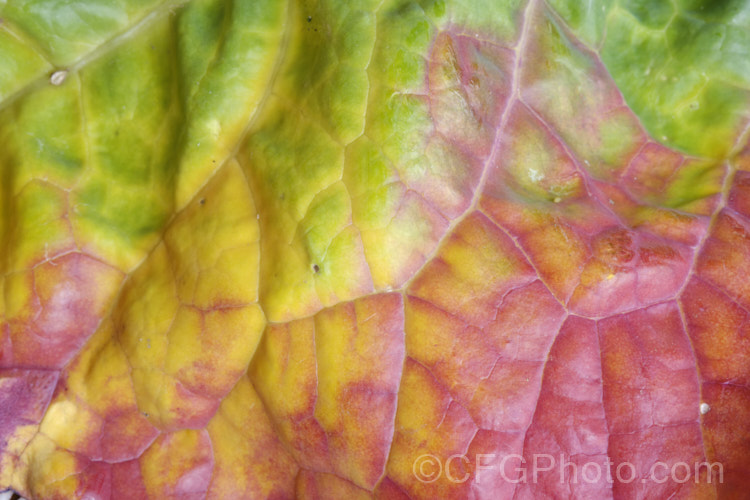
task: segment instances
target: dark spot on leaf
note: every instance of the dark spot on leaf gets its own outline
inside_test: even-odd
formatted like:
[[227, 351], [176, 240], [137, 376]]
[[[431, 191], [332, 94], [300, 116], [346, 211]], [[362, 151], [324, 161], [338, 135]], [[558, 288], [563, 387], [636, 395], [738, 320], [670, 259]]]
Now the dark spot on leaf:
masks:
[[201, 198], [199, 201], [200, 205], [204, 205], [206, 200], [204, 199], [206, 198]]
[[629, 262], [633, 259], [635, 255], [631, 233], [623, 228], [617, 228], [598, 235], [593, 243], [593, 249], [596, 256], [602, 261], [614, 264], [624, 264]]
[[320, 271], [320, 267], [316, 264], [313, 264], [312, 268], [315, 274], [316, 272], [316, 274]]
[[309, 17], [308, 15], [307, 20], [308, 23], [312, 21], [312, 17], [310, 15]]
[[665, 245], [660, 245], [654, 246], [640, 248], [639, 251], [642, 263], [649, 265], [654, 265], [663, 264], [676, 259], [680, 255], [672, 248]]

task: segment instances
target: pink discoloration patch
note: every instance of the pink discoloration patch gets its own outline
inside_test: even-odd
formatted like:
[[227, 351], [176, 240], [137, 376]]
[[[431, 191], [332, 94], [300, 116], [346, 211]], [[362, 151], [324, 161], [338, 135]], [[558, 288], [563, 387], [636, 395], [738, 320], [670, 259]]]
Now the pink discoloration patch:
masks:
[[600, 322], [604, 400], [610, 431], [614, 434], [626, 434], [644, 430], [654, 426], [664, 426], [698, 421], [698, 383], [693, 354], [689, 340], [683, 328], [678, 308], [673, 301], [643, 309], [624, 315], [613, 316]]
[[243, 377], [223, 402], [219, 410], [208, 426], [215, 462], [207, 498], [268, 498], [275, 499], [292, 498], [294, 489], [294, 481], [299, 469], [293, 457], [289, 455], [272, 424], [268, 414], [248, 378]]
[[471, 413], [474, 420], [482, 428], [502, 431], [517, 430], [525, 427], [531, 417], [535, 400], [534, 379], [538, 379], [549, 347], [562, 321], [564, 310], [538, 280], [530, 284], [508, 293], [496, 310], [496, 318], [482, 329], [465, 323], [457, 317], [453, 316], [418, 298], [411, 298], [408, 303], [406, 323], [407, 333], [407, 351], [410, 357], [418, 361]]
[[289, 448], [296, 461], [303, 466], [314, 467], [320, 470], [332, 470], [328, 454], [327, 434], [313, 415], [316, 400], [318, 381], [315, 354], [314, 321], [311, 317], [284, 324], [269, 325], [258, 348], [258, 354], [255, 361], [249, 370], [249, 375], [279, 433], [279, 437]]
[[379, 484], [374, 493], [375, 498], [379, 498], [393, 500], [410, 500], [409, 495], [388, 477], [385, 477]]
[[698, 278], [693, 278], [682, 295], [681, 300], [689, 333], [695, 350], [697, 364], [703, 381], [710, 382], [736, 384], [750, 387], [750, 324], [747, 310], [736, 303], [722, 290]]
[[0, 373], [0, 385], [2, 389], [0, 403], [0, 420], [3, 424], [15, 421], [29, 423], [39, 422], [43, 416], [57, 383], [59, 375], [58, 371], [10, 369], [2, 369]]
[[[467, 467], [470, 474], [467, 482], [471, 481], [471, 491], [476, 493], [477, 498], [513, 498], [513, 493], [519, 483], [527, 477], [523, 471], [525, 465], [521, 461], [523, 454], [523, 431], [499, 432], [480, 429], [473, 438], [466, 454], [468, 460]], [[455, 470], [452, 477], [463, 478]]]
[[678, 153], [662, 145], [649, 141], [632, 160], [622, 177], [628, 187], [630, 192], [640, 199], [648, 200], [668, 188], [670, 181], [684, 161], [684, 157]]
[[[335, 472], [361, 487], [372, 490], [383, 473], [393, 436], [397, 397], [404, 357], [404, 314], [401, 294], [384, 294], [367, 297], [322, 311], [315, 319], [316, 331], [316, 356], [318, 360], [319, 387], [328, 388], [327, 392], [319, 392], [315, 413], [317, 420], [323, 423], [329, 438], [330, 456]], [[331, 414], [333, 403], [337, 409], [335, 416]], [[349, 342], [340, 345], [342, 335]], [[342, 413], [338, 408], [346, 408]], [[335, 393], [329, 393], [335, 387]]]
[[113, 498], [112, 491], [111, 464], [99, 462], [89, 462], [83, 471], [79, 476], [79, 481], [76, 493], [76, 498], [83, 500], [105, 500]]
[[211, 478], [214, 462], [211, 441], [206, 431], [181, 431], [177, 433], [161, 435], [143, 455], [140, 459], [141, 472], [149, 497], [162, 498], [197, 499], [205, 499]]
[[35, 293], [17, 314], [9, 317], [10, 336], [13, 347], [12, 358], [4, 354], [3, 358], [17, 366], [31, 366], [43, 368], [57, 368], [63, 365], [75, 355], [88, 338], [94, 332], [124, 276], [120, 271], [80, 253], [72, 253], [41, 264], [24, 274]]
[[746, 218], [750, 218], [750, 172], [739, 171], [735, 175], [733, 184], [727, 200], [727, 206]]
[[421, 298], [459, 317], [473, 325], [484, 326], [494, 318], [497, 307], [506, 293], [512, 289], [535, 280], [534, 272], [523, 255], [514, 245], [511, 239], [481, 213], [475, 212], [463, 220], [448, 238], [434, 259], [423, 269], [409, 288], [409, 295]]
[[614, 185], [602, 182], [592, 181], [591, 185], [595, 190], [600, 204], [604, 205], [624, 223], [632, 229], [642, 233], [649, 233], [670, 243], [674, 242], [690, 246], [695, 246], [699, 244], [706, 232], [709, 222], [709, 217], [695, 215], [657, 206], [639, 204], [621, 185]]
[[[43, 417], [57, 384], [59, 375], [57, 371], [10, 369], [2, 369], [0, 373], [0, 442], [2, 446], [0, 454], [1, 461], [5, 452], [9, 451], [7, 447], [9, 442], [19, 427], [39, 424]], [[12, 449], [13, 453], [22, 451]]]
[[437, 37], [432, 48], [428, 79], [432, 115], [438, 131], [461, 147], [479, 158], [487, 157], [492, 147], [496, 129], [508, 98], [512, 80], [513, 51], [468, 36], [442, 32]]
[[235, 361], [238, 352], [246, 353], [246, 360], [250, 359], [255, 347], [254, 341], [257, 337], [248, 334], [247, 330], [257, 326], [250, 322], [242, 307], [221, 308], [205, 311], [183, 307], [178, 314], [188, 314], [196, 318], [195, 325], [199, 328], [198, 332], [189, 331], [170, 332], [176, 336], [193, 334], [198, 338], [196, 342], [200, 347], [201, 357], [190, 364], [178, 370], [175, 377], [186, 390], [206, 398], [219, 400], [227, 394], [246, 369], [246, 365]]
[[738, 169], [744, 171], [750, 171], [750, 142], [737, 156], [735, 160], [735, 164]]
[[203, 396], [190, 390], [177, 380], [172, 381], [175, 391], [176, 399], [169, 408], [171, 414], [170, 419], [164, 422], [159, 426], [162, 430], [169, 431], [174, 431], [186, 428], [194, 429], [199, 428], [204, 428], [213, 416], [218, 408], [220, 403], [218, 399]]
[[[718, 161], [711, 161], [683, 156], [678, 153], [663, 146], [649, 142], [631, 162], [627, 171], [623, 173], [618, 183], [639, 201], [645, 205], [658, 206], [672, 206], [686, 213], [708, 216], [716, 210], [721, 198], [720, 191], [722, 179], [727, 174], [727, 166]], [[679, 194], [689, 194], [698, 185], [704, 188], [693, 193], [692, 198], [684, 198]]]
[[478, 388], [474, 395], [470, 404], [471, 412], [477, 415], [477, 421], [481, 428], [504, 431], [520, 431], [524, 429], [530, 424], [538, 397], [544, 365], [544, 361], [510, 360], [501, 360]]
[[501, 354], [505, 358], [510, 359], [543, 360], [555, 333], [559, 330], [565, 315], [563, 308], [549, 291], [538, 279], [531, 283], [508, 293], [498, 309], [494, 321], [485, 328], [487, 339]]
[[538, 481], [528, 481], [518, 486], [517, 498], [556, 498], [571, 495], [575, 498], [611, 498], [611, 486], [602, 481], [594, 482], [585, 480], [593, 476], [592, 471], [598, 466], [603, 474], [607, 473], [609, 431], [602, 403], [602, 384], [599, 346], [595, 322], [572, 316], [564, 324], [550, 352], [533, 421], [526, 434], [524, 457], [528, 464], [534, 464], [534, 457], [553, 456], [556, 465], [548, 471], [538, 473]]
[[[750, 389], [745, 385], [707, 383], [702, 386], [702, 398], [712, 409], [702, 417], [705, 444], [708, 451], [708, 461], [713, 464], [713, 484], [720, 489], [721, 495], [730, 498], [743, 498], [750, 488], [750, 477], [747, 473], [747, 465], [750, 461], [750, 428], [747, 424], [750, 420]], [[718, 473], [717, 463], [723, 466], [723, 478]]]
[[[633, 482], [616, 482], [613, 487], [614, 497], [638, 495], [657, 498], [675, 490], [675, 485], [650, 481], [649, 473], [655, 461], [662, 461], [670, 467], [679, 461], [694, 464], [703, 460], [704, 454], [699, 418], [699, 386], [692, 349], [675, 303], [666, 303], [602, 321], [599, 326], [602, 355], [603, 401], [611, 436], [609, 453], [615, 465], [625, 462], [633, 464], [638, 480]], [[676, 487], [683, 495], [705, 487], [691, 482]]]
[[692, 253], [690, 248], [652, 237], [647, 233], [638, 233], [618, 227], [605, 230], [590, 240], [593, 251], [592, 257], [586, 265], [581, 275], [581, 282], [571, 298], [569, 304], [572, 310], [585, 315], [596, 316], [618, 313], [673, 298], [684, 282], [692, 263]]
[[[417, 362], [407, 358], [399, 395], [399, 405], [387, 472], [389, 478], [412, 498], [467, 498], [472, 486], [468, 481], [463, 483], [453, 482], [443, 474], [436, 481], [429, 483], [417, 481], [413, 472], [414, 462], [425, 454], [430, 454], [444, 460], [453, 455], [461, 455], [466, 452], [478, 430], [466, 409], [454, 401], [446, 389], [432, 376], [428, 370]], [[427, 471], [433, 470], [428, 463]]]
[[[714, 485], [701, 478], [696, 479], [694, 475], [695, 465], [705, 461], [701, 431], [697, 418], [695, 422], [683, 424], [676, 423], [668, 426], [655, 426], [628, 434], [611, 434], [609, 453], [615, 471], [612, 489], [615, 498], [663, 498], [673, 495], [678, 498], [712, 498], [714, 494]], [[621, 468], [622, 482], [616, 479], [617, 466]], [[674, 476], [678, 480], [673, 480], [670, 471], [675, 471]], [[631, 470], [636, 472], [631, 480]], [[683, 466], [676, 464], [688, 464], [687, 469]], [[653, 467], [658, 462], [665, 464]], [[686, 476], [688, 481], [681, 482]], [[621, 467], [623, 463], [631, 465]]]
[[137, 499], [148, 498], [148, 494], [146, 490], [140, 468], [140, 464], [139, 460], [131, 460], [128, 461], [111, 464], [111, 484], [112, 498], [130, 498]]
[[102, 460], [109, 462], [119, 462], [126, 459], [138, 458], [159, 434], [158, 430], [151, 425], [146, 416], [134, 409], [119, 414], [108, 416], [103, 424], [101, 438], [101, 452]]
[[[372, 296], [321, 311], [312, 320], [300, 320], [287, 326], [271, 325], [259, 349], [259, 356], [250, 369], [250, 375], [274, 422], [281, 431], [281, 437], [303, 468], [337, 475], [371, 492], [383, 473], [392, 437], [398, 387], [403, 363], [403, 307], [399, 293]], [[294, 366], [287, 363], [296, 360]]]
[[321, 500], [329, 498], [336, 498], [356, 500], [360, 499], [364, 500], [373, 498], [370, 490], [365, 490], [346, 480], [337, 476], [330, 474], [301, 470], [297, 478], [295, 496], [298, 498], [303, 498], [313, 500]]
[[699, 276], [723, 290], [741, 305], [746, 308], [750, 308], [750, 282], [747, 278], [750, 274], [750, 221], [735, 213], [725, 210], [720, 213], [712, 230], [711, 237], [707, 239], [699, 257], [696, 271]]
[[[639, 150], [646, 138], [635, 116], [627, 107], [616, 85], [598, 56], [573, 38], [554, 16], [545, 9], [537, 8], [529, 13], [534, 29], [530, 30], [521, 70], [519, 87], [521, 98], [567, 145], [593, 178], [614, 181], [625, 168], [630, 158]], [[611, 137], [617, 134], [616, 145]]]

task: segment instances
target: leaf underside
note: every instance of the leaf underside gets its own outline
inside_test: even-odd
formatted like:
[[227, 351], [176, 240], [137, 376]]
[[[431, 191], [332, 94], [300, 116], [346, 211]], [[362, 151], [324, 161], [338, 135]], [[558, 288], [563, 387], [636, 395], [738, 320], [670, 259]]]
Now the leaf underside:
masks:
[[[0, 0], [0, 488], [11, 488], [30, 498], [742, 498], [750, 486], [750, 145], [750, 4], [747, 0], [647, 2], [641, 0], [319, 1]], [[539, 457], [553, 457], [557, 466], [532, 470]]]

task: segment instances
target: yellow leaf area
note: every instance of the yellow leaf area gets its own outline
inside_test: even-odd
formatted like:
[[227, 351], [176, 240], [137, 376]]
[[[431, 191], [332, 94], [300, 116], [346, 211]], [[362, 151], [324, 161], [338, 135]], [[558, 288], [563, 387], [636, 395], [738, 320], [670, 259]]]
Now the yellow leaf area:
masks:
[[[401, 295], [374, 296], [328, 309], [311, 318], [266, 327], [266, 319], [257, 303], [259, 247], [258, 217], [243, 173], [235, 161], [223, 167], [168, 227], [161, 242], [126, 281], [110, 314], [65, 372], [35, 437], [19, 453], [12, 483], [36, 498], [85, 497], [89, 490], [104, 494], [98, 482], [107, 475], [107, 491], [120, 497], [183, 498], [201, 497], [222, 498], [289, 496], [290, 480], [301, 466], [317, 471], [322, 468], [369, 489], [379, 480], [390, 444], [404, 346]], [[308, 478], [298, 487], [314, 489], [321, 478]], [[255, 353], [264, 330], [263, 342]]]

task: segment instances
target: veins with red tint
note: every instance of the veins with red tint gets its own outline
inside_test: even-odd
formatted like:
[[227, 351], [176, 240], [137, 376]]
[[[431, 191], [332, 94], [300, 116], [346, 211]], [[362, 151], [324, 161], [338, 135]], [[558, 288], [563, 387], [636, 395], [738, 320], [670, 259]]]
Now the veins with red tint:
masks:
[[[710, 495], [742, 488], [741, 468], [750, 455], [715, 450], [749, 450], [750, 436], [727, 411], [747, 412], [750, 345], [746, 340], [746, 313], [727, 326], [721, 343], [699, 336], [716, 325], [698, 326], [695, 317], [719, 306], [694, 304], [713, 289], [695, 287], [708, 277], [729, 290], [720, 296], [736, 309], [750, 294], [741, 270], [750, 259], [750, 232], [743, 203], [744, 171], [734, 176], [732, 165], [681, 155], [649, 139], [594, 53], [567, 40], [583, 63], [590, 88], [566, 89], [549, 58], [551, 38], [570, 36], [543, 7], [532, 0], [526, 9], [523, 34], [514, 49], [446, 30], [435, 38], [429, 69], [432, 110], [437, 129], [451, 142], [474, 153], [485, 165], [473, 204], [444, 237], [436, 254], [406, 286], [406, 332], [407, 357], [387, 478], [410, 497], [461, 498], [471, 494], [529, 498], [575, 495], [604, 497]], [[704, 468], [697, 479], [684, 484], [648, 482], [652, 461], [697, 463], [720, 460], [732, 478], [726, 486], [716, 486]], [[445, 459], [457, 453], [471, 460], [454, 471], [456, 478], [468, 473], [469, 481], [420, 482], [407, 472], [409, 462], [426, 453]], [[563, 483], [557, 469], [518, 485], [507, 482], [519, 471], [503, 460], [521, 455], [528, 465], [541, 453], [572, 464]], [[607, 471], [608, 462], [634, 464], [635, 482], [572, 479], [571, 472], [593, 461]], [[740, 380], [732, 380], [735, 398], [729, 406], [707, 367], [732, 357]], [[607, 122], [617, 122], [623, 135], [620, 149], [606, 144]], [[473, 460], [480, 453], [492, 458], [480, 481]], [[489, 67], [502, 87], [481, 86]], [[708, 188], [693, 193], [685, 186], [698, 177]], [[719, 422], [737, 431], [730, 439], [718, 431]], [[565, 115], [565, 102], [578, 102], [580, 107]], [[434, 415], [434, 422], [415, 418], [416, 413]], [[701, 417], [701, 403], [711, 410]]]
[[[231, 162], [219, 169], [194, 202], [174, 218], [163, 239], [126, 282], [110, 317], [104, 299], [81, 290], [118, 287], [122, 274], [83, 254], [69, 253], [5, 277], [4, 286], [36, 291], [7, 308], [2, 338], [1, 392], [18, 413], [3, 415], [0, 441], [27, 427], [39, 446], [73, 463], [80, 493], [191, 498], [235, 497], [250, 492], [259, 497], [321, 496], [401, 498], [688, 497], [730, 496], [750, 487], [743, 470], [750, 459], [750, 281], [750, 147], [725, 163], [682, 155], [650, 140], [595, 53], [577, 43], [542, 1], [529, 0], [516, 46], [504, 46], [455, 26], [436, 34], [427, 62], [426, 96], [435, 130], [426, 147], [436, 155], [450, 155], [466, 172], [450, 178], [456, 196], [448, 198], [435, 178], [402, 178], [406, 191], [391, 223], [411, 209], [429, 220], [432, 254], [422, 248], [408, 255], [402, 268], [372, 279], [379, 291], [398, 283], [397, 292], [367, 294], [282, 323], [268, 323], [258, 300], [258, 215], [239, 167]], [[648, 481], [650, 469], [656, 460], [667, 463], [722, 462], [725, 482], [717, 486], [704, 475], [684, 483]], [[469, 480], [422, 482], [414, 476], [414, 460], [424, 454], [468, 457], [454, 462], [453, 476]], [[559, 467], [518, 485], [518, 457], [528, 464], [542, 454], [570, 464], [561, 483]], [[633, 464], [635, 481], [585, 481], [580, 475], [587, 462], [606, 467]], [[209, 236], [215, 230], [242, 240], [216, 251]], [[56, 423], [71, 420], [85, 437], [82, 444]], [[571, 68], [555, 61], [555, 49], [571, 52]], [[7, 445], [13, 461], [23, 454], [23, 440]], [[107, 372], [90, 384], [82, 378], [98, 370]], [[492, 457], [479, 470], [478, 456]]]

